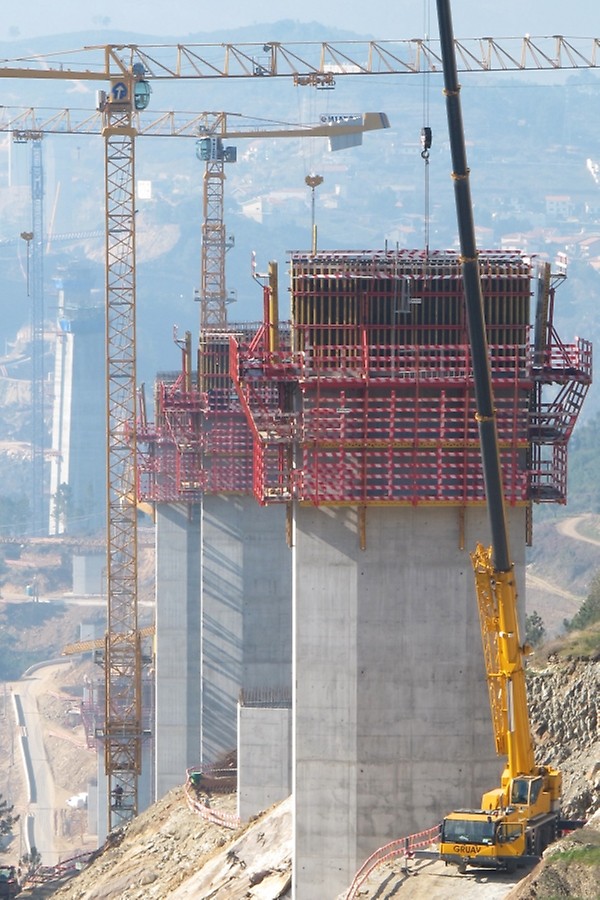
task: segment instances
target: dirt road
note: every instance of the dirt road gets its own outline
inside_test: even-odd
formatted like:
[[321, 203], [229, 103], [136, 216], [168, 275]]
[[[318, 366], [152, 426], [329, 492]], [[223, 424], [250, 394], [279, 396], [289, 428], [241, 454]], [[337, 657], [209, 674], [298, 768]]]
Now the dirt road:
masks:
[[[51, 866], [76, 852], [95, 846], [95, 841], [85, 833], [87, 811], [83, 809], [72, 809], [65, 803], [68, 797], [86, 787], [87, 780], [81, 781], [88, 770], [95, 771], [95, 757], [86, 748], [81, 727], [65, 729], [59, 721], [47, 719], [46, 709], [49, 696], [61, 697], [55, 690], [63, 677], [62, 671], [72, 666], [71, 659], [35, 667], [7, 688], [7, 694], [19, 699], [8, 704], [5, 722], [11, 747], [10, 760], [4, 760], [0, 772], [12, 781], [14, 769], [18, 768], [20, 776], [11, 793], [11, 800], [20, 816], [19, 846], [14, 848], [14, 854], [23, 855], [32, 843], [41, 854], [43, 864]], [[56, 701], [61, 709], [66, 705], [66, 697]]]
[[[401, 867], [403, 863], [388, 864], [387, 870], [390, 874], [385, 875], [386, 867], [381, 867], [360, 892], [360, 900], [391, 900], [396, 897], [400, 900], [504, 900], [515, 885], [529, 873], [530, 867], [512, 875], [491, 871], [468, 870], [467, 875], [459, 875], [457, 869], [439, 861], [427, 860], [415, 860], [410, 863], [409, 874], [403, 873]], [[362, 893], [368, 887], [368, 893]]]
[[563, 535], [572, 539], [581, 541], [592, 544], [596, 546], [600, 546], [600, 540], [582, 533], [579, 527], [585, 523], [598, 518], [590, 514], [583, 514], [581, 515], [565, 519], [557, 523], [556, 527], [558, 532]]
[[58, 666], [47, 666], [12, 684], [13, 695], [19, 699], [23, 719], [21, 727], [22, 734], [21, 739], [26, 748], [22, 751], [29, 756], [29, 763], [24, 754], [23, 761], [29, 772], [28, 778], [29, 792], [27, 814], [27, 829], [30, 841], [41, 853], [43, 865], [54, 865], [59, 859], [59, 853], [55, 843], [55, 818], [60, 807], [55, 796], [54, 776], [47, 755], [38, 704], [39, 695], [47, 690], [46, 679]]

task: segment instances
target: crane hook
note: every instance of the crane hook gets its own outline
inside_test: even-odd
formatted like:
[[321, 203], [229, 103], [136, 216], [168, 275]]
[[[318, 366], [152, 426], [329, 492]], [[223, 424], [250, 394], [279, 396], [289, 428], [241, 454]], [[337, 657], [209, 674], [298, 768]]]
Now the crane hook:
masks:
[[424, 126], [421, 130], [421, 147], [422, 145], [421, 157], [425, 160], [429, 160], [429, 151], [431, 147], [432, 143], [432, 129], [428, 126]]

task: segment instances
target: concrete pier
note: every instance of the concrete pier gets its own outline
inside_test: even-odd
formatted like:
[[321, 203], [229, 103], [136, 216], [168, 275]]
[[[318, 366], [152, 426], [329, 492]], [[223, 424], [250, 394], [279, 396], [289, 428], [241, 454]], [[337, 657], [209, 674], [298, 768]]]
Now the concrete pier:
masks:
[[241, 688], [251, 692], [266, 690], [291, 693], [291, 586], [292, 554], [286, 543], [285, 509], [280, 506], [261, 508], [252, 497], [206, 496], [203, 503], [202, 530], [202, 743], [201, 762], [210, 764], [237, 746], [237, 706]]
[[155, 739], [156, 799], [160, 798], [172, 788], [184, 783], [186, 768], [199, 762], [201, 735], [200, 649], [201, 645], [201, 513], [200, 504], [162, 504], [157, 506], [156, 525], [156, 688]]
[[[389, 841], [434, 825], [452, 808], [479, 804], [482, 792], [498, 783], [502, 766], [495, 753], [481, 643], [478, 612], [469, 552], [478, 541], [489, 541], [485, 508], [464, 510], [464, 534], [459, 511], [451, 508], [368, 508], [365, 550], [360, 550], [356, 510], [299, 508], [295, 512], [294, 561], [294, 782], [295, 830], [294, 899], [299, 900], [333, 900], [349, 885], [357, 869], [372, 852]], [[509, 511], [518, 583], [524, 586], [524, 509]]]
[[105, 447], [106, 401], [104, 380], [105, 360], [104, 334], [105, 330], [103, 295], [92, 287], [95, 279], [93, 270], [84, 265], [70, 269], [60, 281], [56, 330], [54, 386], [52, 426], [52, 453], [50, 461], [50, 505], [48, 526], [50, 535], [68, 533], [72, 535], [103, 533], [106, 528], [106, 451]]
[[186, 767], [211, 764], [237, 747], [237, 720], [240, 691], [291, 696], [291, 579], [292, 553], [286, 543], [285, 511], [282, 507], [260, 508], [251, 497], [206, 496], [200, 504], [160, 504], [157, 509], [156, 579], [157, 583], [156, 744], [156, 798], [184, 782]]

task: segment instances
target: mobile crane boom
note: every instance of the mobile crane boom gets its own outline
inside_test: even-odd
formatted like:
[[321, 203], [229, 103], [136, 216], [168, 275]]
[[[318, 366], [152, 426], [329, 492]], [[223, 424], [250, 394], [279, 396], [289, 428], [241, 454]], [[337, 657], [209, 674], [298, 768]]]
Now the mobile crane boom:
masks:
[[517, 588], [509, 547], [495, 410], [471, 197], [449, 0], [437, 0], [437, 5], [447, 113], [467, 319], [471, 349], [478, 427], [492, 543], [490, 549], [478, 544], [472, 556], [479, 609], [494, 731], [498, 753], [508, 758], [499, 787], [484, 793], [480, 810], [457, 810], [443, 820], [440, 850], [442, 858], [458, 865], [463, 872], [467, 864], [513, 869], [519, 858], [529, 853], [540, 853], [555, 835], [558, 825], [561, 777], [557, 769], [536, 766], [528, 712], [523, 659], [527, 649], [520, 643], [517, 610]]

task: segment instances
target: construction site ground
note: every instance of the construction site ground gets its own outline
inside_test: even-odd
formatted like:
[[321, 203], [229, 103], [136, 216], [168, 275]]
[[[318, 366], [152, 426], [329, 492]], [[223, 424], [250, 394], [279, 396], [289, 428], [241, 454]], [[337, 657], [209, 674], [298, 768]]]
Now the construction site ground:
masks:
[[[235, 832], [207, 822], [188, 809], [181, 789], [176, 789], [130, 826], [123, 837], [114, 841], [91, 867], [70, 883], [54, 886], [56, 900], [162, 900], [167, 897], [182, 900], [271, 900], [290, 896], [292, 831], [290, 802], [286, 801]], [[359, 891], [360, 900], [390, 900], [395, 897], [410, 900], [476, 900], [504, 900], [525, 872], [514, 875], [475, 872], [460, 876], [455, 869], [431, 860], [411, 860], [408, 874], [403, 873], [403, 860], [398, 860], [379, 869]], [[234, 811], [235, 796], [207, 798], [209, 804]], [[23, 892], [24, 897], [39, 898], [50, 895], [38, 888]]]
[[411, 860], [407, 871], [403, 871], [403, 863], [383, 865], [372, 877], [359, 892], [359, 900], [385, 900], [398, 897], [404, 900], [463, 900], [505, 900], [518, 882], [528, 874], [532, 866], [511, 875], [505, 873], [489, 871], [469, 871], [464, 875], [460, 875], [455, 867], [446, 867], [444, 863], [436, 860]]
[[[62, 900], [164, 900], [168, 897], [201, 900], [271, 900], [290, 896], [292, 830], [290, 804], [283, 804], [236, 831], [206, 821], [187, 807], [182, 788], [173, 791], [145, 812], [110, 844], [89, 869], [61, 887], [58, 882], [26, 891], [20, 896], [36, 898], [54, 896]], [[84, 678], [101, 678], [101, 671], [92, 662], [74, 661], [42, 667], [29, 677], [0, 688], [0, 791], [22, 816], [4, 859], [16, 863], [23, 851], [23, 828], [28, 809], [25, 780], [18, 747], [19, 731], [12, 712], [11, 689], [23, 690], [25, 681], [36, 698], [39, 719], [53, 775], [56, 808], [54, 842], [62, 859], [95, 847], [95, 836], [86, 832], [86, 810], [67, 807], [67, 798], [87, 788], [87, 781], [96, 771], [96, 755], [87, 749], [83, 730], [75, 711]], [[458, 900], [476, 898], [483, 900], [513, 900], [516, 887], [527, 875], [527, 869], [511, 874], [473, 870], [464, 875], [434, 860], [411, 860], [405, 873], [402, 858], [381, 866], [357, 893], [360, 900]], [[599, 791], [597, 742], [576, 732], [574, 719], [563, 739], [577, 756], [580, 786], [569, 775], [565, 783], [570, 794], [591, 791], [596, 799]], [[54, 641], [58, 628], [65, 644], [75, 639], [74, 622], [88, 618], [89, 609], [69, 605], [67, 613], [27, 633], [43, 646]], [[557, 716], [565, 720], [565, 710], [574, 704], [573, 685], [591, 676], [559, 671], [556, 683]], [[208, 804], [235, 813], [236, 799], [234, 794], [206, 797]], [[570, 595], [561, 610], [556, 597], [556, 613], [573, 615]], [[24, 603], [23, 595], [11, 597], [5, 586], [4, 602]], [[561, 534], [562, 539], [575, 543], [576, 534]], [[574, 711], [581, 721], [585, 712], [577, 707]], [[314, 900], [335, 900], [326, 896]], [[566, 695], [560, 698], [562, 684]], [[591, 543], [590, 552], [598, 552]]]
[[[224, 900], [267, 900], [288, 896], [291, 873], [292, 824], [290, 802], [284, 803], [236, 831], [206, 821], [186, 805], [183, 789], [176, 789], [140, 816], [106, 850], [87, 872], [83, 872], [73, 881], [65, 878], [23, 891], [22, 897], [39, 898], [53, 896], [66, 900], [160, 900], [167, 897]], [[87, 780], [96, 773], [95, 754], [87, 750], [82, 727], [69, 718], [73, 688], [81, 679], [95, 675], [91, 663], [71, 663], [43, 666], [30, 677], [8, 687], [22, 692], [25, 684], [37, 697], [39, 717], [55, 782], [55, 823], [54, 844], [62, 859], [95, 848], [95, 837], [86, 830], [86, 810], [67, 807], [67, 798], [87, 787]], [[455, 869], [431, 860], [410, 860], [408, 874], [403, 871], [404, 860], [399, 859], [378, 869], [360, 891], [361, 900], [399, 897], [428, 900], [475, 897], [496, 900], [504, 899], [520, 875], [474, 872], [460, 877]], [[16, 735], [11, 727], [0, 729], [1, 775], [5, 785], [9, 779], [15, 807], [24, 823], [28, 808], [22, 764], [14, 743]], [[214, 795], [203, 798], [209, 807], [235, 814], [236, 795]], [[17, 862], [23, 839], [18, 825], [9, 858]], [[13, 715], [9, 704], [6, 723]]]

